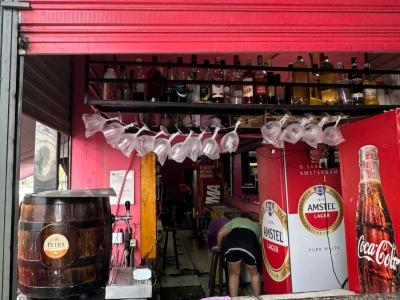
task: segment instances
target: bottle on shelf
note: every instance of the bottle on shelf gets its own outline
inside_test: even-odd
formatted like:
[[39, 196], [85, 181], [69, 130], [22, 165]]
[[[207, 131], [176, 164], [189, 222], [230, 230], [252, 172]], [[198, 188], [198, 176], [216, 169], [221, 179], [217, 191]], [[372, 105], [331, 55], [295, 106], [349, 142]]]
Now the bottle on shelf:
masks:
[[[136, 101], [144, 101], [145, 88], [145, 84], [143, 83], [138, 82], [133, 84], [135, 84], [135, 90], [133, 93], [133, 100]], [[135, 79], [139, 79], [141, 80], [145, 79], [145, 76], [143, 71], [142, 66], [137, 66], [136, 74], [135, 75]], [[142, 62], [142, 59], [137, 57], [136, 62]]]
[[267, 72], [267, 80], [269, 83], [273, 83], [275, 85], [268, 85], [267, 88], [267, 103], [270, 104], [278, 104], [276, 97], [276, 85], [275, 87], [276, 79], [276, 75], [272, 72]]
[[327, 87], [323, 85], [326, 84], [336, 84], [337, 82], [335, 73], [330, 70], [335, 68], [334, 67], [327, 56], [324, 56], [321, 66], [320, 76], [321, 92], [322, 100], [323, 104], [333, 105], [337, 105], [339, 102], [339, 100], [337, 88], [333, 87]]
[[276, 88], [276, 100], [277, 104], [281, 105], [286, 104], [285, 97], [285, 87], [281, 85], [280, 86], [281, 80], [281, 75], [279, 74], [275, 74]]
[[[352, 105], [354, 104], [353, 99], [351, 93], [351, 89], [346, 87], [338, 87], [339, 104], [344, 105]], [[343, 73], [339, 73], [339, 80], [336, 82], [339, 84], [351, 84], [351, 82], [346, 76], [346, 74], [342, 72]], [[337, 68], [340, 69], [344, 69], [344, 66], [342, 62], [338, 62], [337, 64]]]
[[[226, 62], [225, 60], [221, 60], [221, 68], [223, 72], [225, 81], [229, 81], [230, 77], [230, 71], [229, 69], [225, 69]], [[229, 103], [230, 101], [230, 93], [231, 93], [230, 89], [230, 85], [226, 84], [224, 86], [224, 103]]]
[[[200, 102], [200, 85], [198, 84], [192, 84], [192, 83], [187, 85], [187, 102]], [[199, 71], [197, 68], [197, 55], [192, 55], [191, 59], [192, 67], [188, 74], [187, 79], [190, 80], [197, 80], [200, 78]]]
[[[163, 94], [164, 94], [163, 97], [164, 101], [168, 102], [172, 102], [173, 100], [175, 87], [173, 83], [169, 82], [168, 83], [164, 85]], [[166, 80], [169, 81], [173, 81], [172, 68], [173, 67], [169, 66], [167, 68], [167, 75]], [[172, 60], [167, 60], [168, 63], [172, 63]]]
[[[252, 84], [254, 80], [254, 73], [252, 69], [246, 69], [243, 73], [243, 81], [245, 82], [243, 86], [243, 98], [242, 103], [245, 104], [254, 104], [253, 91], [253, 84]], [[249, 59], [248, 57], [246, 61], [246, 66], [252, 66], [250, 57]]]
[[[130, 94], [130, 88], [128, 83], [126, 82], [119, 82], [117, 85], [117, 100], [129, 100]], [[126, 67], [125, 65], [121, 65], [120, 68], [120, 79], [125, 80], [127, 79], [126, 74]]]
[[[147, 98], [146, 96], [147, 101], [149, 101], [156, 102], [161, 100], [162, 96], [162, 84], [158, 83], [148, 83], [147, 86]], [[147, 72], [147, 79], [149, 79], [161, 81], [163, 76], [156, 64], [157, 64], [158, 60], [157, 56], [152, 56], [152, 61], [153, 65], [151, 69]]]
[[[293, 86], [292, 91], [293, 92], [292, 97], [292, 104], [299, 105], [309, 105], [308, 88], [303, 86]], [[309, 83], [309, 75], [307, 71], [293, 71], [293, 82], [296, 83]], [[308, 68], [308, 67], [307, 63], [303, 60], [302, 56], [297, 56], [297, 60], [293, 66], [295, 68]]]
[[363, 87], [362, 89], [363, 78], [362, 74], [358, 68], [357, 65], [357, 58], [352, 56], [351, 61], [352, 67], [352, 71], [348, 73], [348, 78], [352, 83], [354, 85], [358, 85], [356, 86], [351, 89], [352, 93], [352, 97], [354, 105], [362, 105], [364, 104], [363, 95]]
[[[211, 85], [209, 84], [201, 84], [200, 89], [200, 100], [203, 102], [211, 102]], [[204, 65], [205, 65], [203, 74], [201, 80], [206, 81], [210, 81], [211, 79], [211, 77], [209, 73], [209, 65], [210, 63], [208, 59], [204, 60]]]
[[[320, 86], [309, 87], [310, 105], [322, 105], [323, 103], [322, 101], [321, 90]], [[320, 72], [318, 71], [316, 71], [312, 73], [313, 83], [318, 84], [320, 84]], [[318, 64], [314, 64], [313, 63], [312, 68], [318, 69]]]
[[[364, 88], [363, 91], [364, 104], [367, 105], [379, 105], [378, 94], [377, 89], [373, 88]], [[365, 62], [364, 67], [364, 78], [363, 85], [377, 85], [370, 72], [370, 64]]]
[[[215, 83], [217, 84], [212, 84], [212, 99], [213, 103], [224, 103], [224, 86], [223, 84], [219, 84]], [[212, 75], [212, 80], [215, 81], [221, 81], [225, 80], [223, 71], [220, 66], [220, 57], [215, 57], [215, 65], [217, 65]]]
[[[243, 86], [240, 84], [232, 84], [231, 87], [231, 94], [230, 103], [235, 104], [242, 104], [243, 96]], [[239, 56], [235, 54], [234, 59], [234, 64], [237, 68], [232, 71], [231, 73], [230, 80], [232, 81], [239, 82], [243, 80], [243, 75], [241, 70], [240, 69], [240, 65]]]
[[[102, 82], [100, 82], [99, 90], [100, 92], [100, 99], [102, 99], [103, 101], [104, 97], [104, 83]], [[107, 72], [108, 66], [109, 65], [104, 65], [104, 75]]]
[[[103, 100], [117, 100], [117, 86], [116, 82], [105, 82], [103, 85]], [[117, 76], [113, 66], [109, 65], [106, 72], [104, 76], [104, 79], [117, 79]]]
[[[266, 104], [267, 102], [267, 85], [266, 87], [267, 79], [267, 74], [265, 70], [259, 70], [259, 69], [254, 72], [254, 80], [255, 84], [254, 95], [254, 102], [257, 104]], [[257, 59], [257, 66], [262, 67], [263, 65], [263, 56], [258, 54]]]
[[[293, 98], [292, 100], [293, 91], [291, 86], [287, 85], [286, 87], [285, 85], [285, 100], [286, 104], [293, 104]], [[293, 81], [292, 75], [293, 73], [292, 71], [288, 71], [287, 80], [286, 78], [285, 83], [292, 83]], [[291, 63], [289, 63], [288, 66], [288, 68], [293, 68], [293, 64]]]
[[177, 82], [175, 90], [174, 99], [175, 102], [187, 102], [187, 87], [185, 83], [179, 83], [180, 80], [184, 80], [185, 78], [182, 66], [183, 62], [183, 58], [178, 56], [177, 61], [178, 65], [177, 67], [177, 71], [175, 79]]
[[[134, 92], [136, 92], [136, 84], [132, 82], [130, 85], [130, 91], [129, 100], [133, 100], [134, 98]], [[135, 74], [135, 70], [131, 69], [130, 71], [130, 75], [129, 77], [130, 79], [134, 79]]]

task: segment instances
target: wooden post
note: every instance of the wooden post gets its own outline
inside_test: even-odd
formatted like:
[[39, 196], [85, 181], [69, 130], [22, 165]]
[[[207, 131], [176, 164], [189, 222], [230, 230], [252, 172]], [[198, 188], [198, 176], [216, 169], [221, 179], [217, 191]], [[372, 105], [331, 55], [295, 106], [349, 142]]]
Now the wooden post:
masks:
[[141, 258], [156, 258], [156, 244], [155, 246], [156, 238], [156, 156], [154, 153], [150, 153], [141, 158], [141, 222], [140, 226], [141, 234]]

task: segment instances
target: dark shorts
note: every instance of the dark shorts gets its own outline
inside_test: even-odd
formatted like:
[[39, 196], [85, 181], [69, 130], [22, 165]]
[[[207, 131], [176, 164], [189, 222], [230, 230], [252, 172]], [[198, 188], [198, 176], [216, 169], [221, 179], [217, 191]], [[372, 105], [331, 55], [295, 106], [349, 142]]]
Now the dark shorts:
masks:
[[242, 228], [234, 228], [224, 239], [222, 245], [222, 252], [224, 256], [224, 262], [236, 262], [242, 260], [247, 265], [256, 265], [259, 273], [262, 267], [261, 260], [261, 247], [256, 236], [254, 232], [248, 229]]

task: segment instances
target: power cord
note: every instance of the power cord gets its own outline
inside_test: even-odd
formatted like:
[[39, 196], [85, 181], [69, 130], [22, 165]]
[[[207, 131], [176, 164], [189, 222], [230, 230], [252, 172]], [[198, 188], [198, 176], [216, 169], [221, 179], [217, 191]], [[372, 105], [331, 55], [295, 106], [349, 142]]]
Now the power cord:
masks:
[[330, 255], [331, 263], [333, 272], [337, 281], [339, 285], [343, 289], [347, 279], [345, 281], [343, 284], [339, 280], [335, 270], [334, 264], [332, 256], [332, 252], [329, 234], [329, 225], [327, 215], [328, 217], [327, 202], [325, 190], [326, 185], [326, 178], [324, 175], [323, 184], [323, 191], [324, 195], [325, 211], [326, 229], [326, 233]]

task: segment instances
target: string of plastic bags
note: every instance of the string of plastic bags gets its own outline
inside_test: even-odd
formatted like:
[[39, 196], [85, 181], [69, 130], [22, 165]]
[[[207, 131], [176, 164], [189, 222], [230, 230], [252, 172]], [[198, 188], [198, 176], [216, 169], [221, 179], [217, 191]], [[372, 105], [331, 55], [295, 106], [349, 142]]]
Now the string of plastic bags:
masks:
[[[127, 125], [123, 124], [120, 114], [113, 118], [107, 118], [98, 113], [94, 114], [84, 114], [82, 118], [86, 127], [85, 136], [88, 138], [97, 132], [102, 132], [108, 144], [115, 148], [121, 150], [128, 158], [134, 150], [141, 157], [151, 152], [156, 154], [161, 165], [165, 163], [167, 158], [181, 163], [188, 157], [195, 163], [200, 156], [204, 155], [213, 160], [219, 159], [220, 152], [235, 152], [239, 145], [239, 138], [237, 130], [241, 123], [240, 118], [236, 122], [233, 131], [226, 133], [219, 144], [216, 139], [219, 131], [224, 128], [216, 117], [211, 126], [214, 132], [205, 126], [200, 127], [200, 135], [190, 130], [184, 141], [172, 145], [172, 141], [179, 135], [185, 136], [177, 127], [177, 132], [170, 134], [164, 126], [160, 125], [160, 131], [156, 133], [152, 132], [144, 123], [139, 129], [135, 122]], [[289, 119], [294, 119], [291, 113], [285, 109], [285, 115], [278, 121], [270, 121], [261, 127], [261, 131], [263, 138], [263, 143], [272, 145], [277, 148], [284, 148], [284, 141], [294, 144], [302, 140], [315, 149], [320, 142], [331, 146], [335, 146], [344, 141], [338, 126], [339, 121], [345, 117], [342, 113], [334, 118], [325, 112], [318, 123], [314, 123], [315, 117], [311, 114], [305, 114], [282, 130], [283, 126]], [[336, 121], [335, 125], [323, 129], [324, 123]], [[129, 133], [125, 130], [134, 127], [139, 130], [135, 133]], [[204, 135], [212, 135], [207, 137]]]

